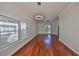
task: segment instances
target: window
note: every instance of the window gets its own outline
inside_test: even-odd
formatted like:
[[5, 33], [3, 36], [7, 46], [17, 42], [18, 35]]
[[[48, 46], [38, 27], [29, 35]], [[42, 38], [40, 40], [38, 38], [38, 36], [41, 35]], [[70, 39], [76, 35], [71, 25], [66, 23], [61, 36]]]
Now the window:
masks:
[[0, 21], [0, 30], [1, 28], [0, 33], [0, 44], [1, 42], [0, 47], [2, 47], [9, 44], [14, 42], [18, 40], [18, 23], [8, 22]]
[[45, 25], [45, 33], [51, 33], [51, 25]]
[[27, 29], [27, 24], [24, 22], [17, 20], [15, 20], [15, 19], [4, 16], [0, 16], [0, 49], [1, 49], [10, 45], [11, 45], [11, 44], [16, 42], [27, 38], [27, 34], [28, 30], [27, 32], [28, 27]]
[[21, 39], [25, 39], [27, 36], [27, 24], [23, 22], [20, 22], [21, 26]]

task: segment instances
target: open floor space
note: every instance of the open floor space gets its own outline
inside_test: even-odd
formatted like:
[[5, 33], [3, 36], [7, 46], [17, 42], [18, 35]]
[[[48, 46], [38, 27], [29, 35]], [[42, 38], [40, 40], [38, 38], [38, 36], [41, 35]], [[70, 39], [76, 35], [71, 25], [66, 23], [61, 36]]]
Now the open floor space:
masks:
[[68, 48], [62, 43], [61, 43], [56, 35], [53, 35], [49, 34], [47, 35], [43, 34], [39, 34], [41, 35], [37, 35], [33, 40], [32, 38], [32, 41], [27, 44], [14, 54], [14, 56], [77, 56], [77, 54], [72, 51]]

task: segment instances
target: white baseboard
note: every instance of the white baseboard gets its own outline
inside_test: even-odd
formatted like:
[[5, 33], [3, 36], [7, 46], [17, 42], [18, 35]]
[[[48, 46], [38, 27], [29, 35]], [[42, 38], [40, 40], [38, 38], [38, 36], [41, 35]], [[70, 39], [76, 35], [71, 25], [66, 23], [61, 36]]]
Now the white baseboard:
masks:
[[64, 42], [60, 40], [60, 42], [61, 42], [74, 52], [78, 55], [79, 55], [79, 53], [68, 45]]
[[[20, 49], [26, 44], [30, 41], [35, 37], [37, 36], [37, 35], [31, 38], [26, 41], [16, 49], [11, 53], [7, 56], [11, 56], [12, 55]], [[19, 43], [18, 42], [18, 44], [19, 44]]]
[[[11, 53], [7, 56], [9, 56], [13, 55], [13, 54], [23, 47], [26, 43], [27, 43], [32, 39], [30, 39], [28, 40], [21, 45]], [[19, 44], [19, 43], [18, 42], [18, 44]]]
[[35, 35], [33, 36], [23, 40], [20, 40], [4, 48], [0, 50], [0, 56], [10, 56], [14, 54], [16, 52], [26, 44], [30, 41], [35, 37], [38, 35]]

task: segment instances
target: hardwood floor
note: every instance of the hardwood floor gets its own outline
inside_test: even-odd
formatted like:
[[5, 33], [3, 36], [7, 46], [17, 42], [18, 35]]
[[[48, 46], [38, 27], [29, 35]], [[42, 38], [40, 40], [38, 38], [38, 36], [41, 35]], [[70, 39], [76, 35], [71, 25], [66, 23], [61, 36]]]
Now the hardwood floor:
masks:
[[59, 41], [57, 36], [55, 35], [43, 35], [41, 34], [36, 37], [31, 41], [27, 44], [14, 54], [12, 55], [15, 56], [77, 56], [77, 54], [76, 54], [67, 47], [61, 42]]

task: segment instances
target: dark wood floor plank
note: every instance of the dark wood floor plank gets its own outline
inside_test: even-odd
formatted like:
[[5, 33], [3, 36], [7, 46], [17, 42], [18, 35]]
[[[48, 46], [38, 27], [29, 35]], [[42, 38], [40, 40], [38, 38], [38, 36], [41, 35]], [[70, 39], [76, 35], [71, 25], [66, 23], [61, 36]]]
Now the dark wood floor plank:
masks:
[[14, 54], [12, 55], [15, 56], [77, 56], [77, 54], [72, 51], [61, 42], [59, 41], [57, 36], [55, 35], [45, 35], [41, 34], [39, 35], [27, 44]]

